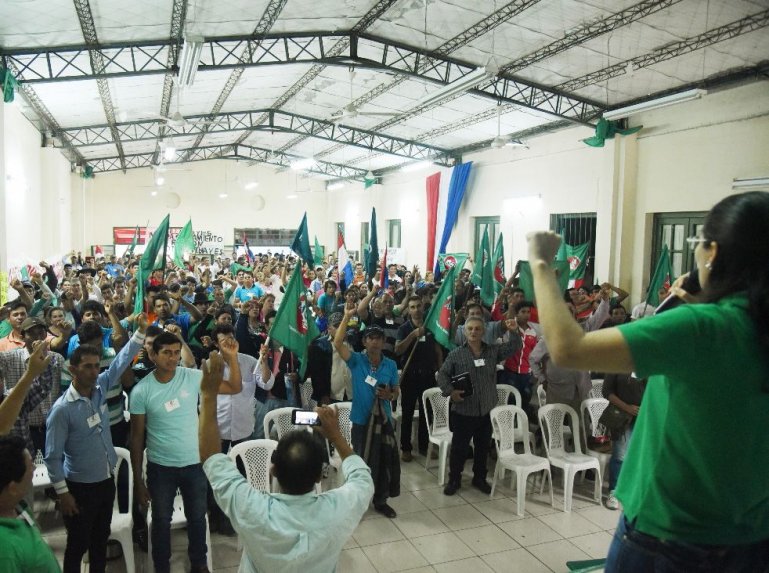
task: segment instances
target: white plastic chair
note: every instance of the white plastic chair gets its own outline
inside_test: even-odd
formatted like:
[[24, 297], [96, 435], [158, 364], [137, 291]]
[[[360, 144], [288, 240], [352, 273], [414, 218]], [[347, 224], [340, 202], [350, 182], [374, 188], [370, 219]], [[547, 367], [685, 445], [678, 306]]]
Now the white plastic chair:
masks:
[[569, 418], [574, 432], [580, 433], [577, 413], [568, 405], [558, 403], [546, 405], [539, 409], [538, 416], [548, 459], [553, 466], [561, 468], [564, 473], [564, 512], [571, 512], [574, 479], [577, 472], [592, 469], [596, 471], [594, 498], [600, 504], [601, 480], [601, 469], [598, 460], [591, 456], [581, 453], [581, 441], [578, 434], [572, 441], [574, 445], [574, 452], [566, 451], [564, 430], [565, 418]]
[[490, 497], [493, 497], [498, 477], [504, 479], [505, 469], [510, 469], [515, 476], [517, 493], [517, 512], [519, 516], [524, 516], [524, 509], [528, 476], [533, 473], [544, 472], [541, 483], [540, 490], [540, 495], [544, 488], [544, 476], [548, 478], [550, 487], [551, 505], [554, 505], [552, 478], [548, 459], [532, 454], [528, 442], [523, 440], [524, 453], [520, 454], [516, 453], [514, 448], [516, 431], [525, 431], [528, 427], [528, 419], [525, 413], [521, 408], [511, 405], [496, 406], [490, 413], [498, 457], [493, 479]]
[[537, 386], [537, 395], [539, 406], [540, 408], [546, 405], [547, 404], [546, 395], [546, 391], [543, 385], [541, 384]]
[[38, 451], [34, 461], [35, 469], [33, 473], [32, 483], [33, 485], [33, 490], [44, 489], [52, 486], [52, 484], [48, 472], [47, 467], [44, 462], [42, 451]]
[[[232, 446], [228, 455], [236, 465], [239, 458], [244, 466], [247, 482], [257, 490], [267, 493], [272, 492], [272, 478], [270, 474], [271, 461], [272, 455], [278, 445], [277, 441], [267, 439], [249, 440]], [[242, 550], [242, 541], [238, 535], [238, 550]]]
[[270, 439], [270, 427], [274, 425], [278, 441], [286, 432], [305, 428], [296, 426], [291, 423], [291, 412], [298, 408], [290, 407], [283, 407], [268, 412], [265, 416], [263, 424], [265, 438]]
[[588, 398], [603, 398], [602, 389], [604, 383], [604, 379], [596, 379], [591, 381], [592, 386]]
[[439, 467], [438, 481], [439, 485], [444, 485], [448, 453], [452, 438], [452, 433], [449, 428], [449, 406], [450, 398], [442, 396], [440, 388], [431, 388], [424, 391], [422, 397], [423, 410], [427, 412], [427, 403], [429, 402], [431, 406], [433, 414], [433, 418], [432, 423], [428, 424], [428, 431], [429, 441], [425, 459], [425, 469], [428, 469], [433, 444], [439, 447], [438, 457]]
[[120, 543], [123, 553], [125, 561], [126, 571], [134, 571], [135, 569], [132, 532], [133, 528], [133, 517], [132, 513], [133, 503], [133, 475], [130, 458], [130, 453], [127, 449], [119, 447], [115, 447], [115, 451], [117, 455], [117, 463], [114, 474], [115, 484], [117, 490], [118, 475], [122, 464], [127, 464], [128, 476], [128, 509], [126, 513], [121, 513], [119, 508], [118, 495], [115, 496], [111, 526], [110, 539], [114, 539]]
[[603, 398], [588, 398], [581, 403], [582, 427], [583, 445], [587, 454], [597, 459], [601, 467], [601, 475], [606, 475], [606, 470], [611, 457], [611, 453], [598, 451], [589, 448], [587, 438], [588, 434], [594, 437], [603, 436], [607, 434], [606, 428], [598, 422], [603, 412], [609, 404], [609, 401]]
[[271, 492], [272, 488], [270, 472], [272, 454], [277, 447], [278, 442], [270, 439], [261, 439], [257, 440], [248, 440], [231, 447], [230, 451], [227, 455], [236, 463], [239, 458], [243, 464], [246, 475], [246, 479], [251, 486], [260, 491], [267, 493]]
[[[331, 405], [338, 411], [338, 423], [342, 436], [350, 446], [352, 443], [352, 423], [350, 417], [352, 405], [352, 402], [341, 402]], [[342, 461], [337, 451], [335, 451], [333, 456], [330, 457], [329, 463], [337, 470], [341, 467]]]
[[312, 391], [313, 391], [311, 379], [308, 379], [300, 385], [300, 389], [301, 403], [303, 408], [308, 409], [313, 409], [317, 406], [317, 402], [312, 398]]
[[[170, 527], [171, 530], [185, 527], [188, 523], [184, 511], [183, 499], [179, 490], [177, 490], [173, 503], [173, 508]], [[152, 559], [152, 505], [150, 504], [147, 511], [148, 550], [147, 555], [147, 564], [146, 571], [151, 572], [155, 572], [154, 563]], [[207, 566], [209, 570], [213, 570], [212, 559], [212, 547], [210, 535], [210, 529], [207, 514], [205, 518], [206, 526]], [[143, 458], [143, 476], [146, 483], [147, 456], [145, 450]]]
[[[506, 384], [496, 384], [497, 398], [497, 406], [503, 406], [508, 405], [510, 395], [513, 395], [515, 404], [518, 408], [522, 408], [522, 398], [519, 391], [513, 386]], [[531, 450], [535, 449], [536, 437], [534, 433], [529, 431], [528, 426], [522, 427], [515, 426], [515, 443], [524, 442], [528, 438]], [[497, 438], [496, 431], [492, 425], [492, 437], [495, 441]]]

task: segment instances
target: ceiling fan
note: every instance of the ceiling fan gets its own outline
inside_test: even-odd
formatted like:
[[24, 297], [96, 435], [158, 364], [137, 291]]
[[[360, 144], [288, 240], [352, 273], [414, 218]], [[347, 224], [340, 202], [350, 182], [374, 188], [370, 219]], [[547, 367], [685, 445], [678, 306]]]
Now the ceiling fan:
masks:
[[342, 121], [354, 119], [359, 116], [374, 117], [392, 117], [399, 114], [396, 112], [369, 112], [360, 110], [354, 103], [353, 84], [355, 73], [354, 67], [350, 67], [349, 72], [350, 78], [349, 82], [350, 86], [350, 102], [340, 110], [332, 114], [331, 119], [334, 123], [339, 123]]
[[199, 125], [219, 124], [219, 120], [210, 120], [200, 119], [188, 120], [180, 113], [180, 96], [181, 90], [177, 88], [176, 90], [176, 110], [169, 116], [158, 114], [153, 112], [151, 115], [163, 122], [169, 127], [177, 129], [182, 129], [186, 127], [193, 127]]
[[497, 135], [491, 142], [490, 147], [494, 149], [501, 149], [505, 147], [524, 147], [528, 149], [528, 146], [519, 139], [513, 139], [508, 136], [501, 136], [501, 115], [502, 105], [497, 105]]

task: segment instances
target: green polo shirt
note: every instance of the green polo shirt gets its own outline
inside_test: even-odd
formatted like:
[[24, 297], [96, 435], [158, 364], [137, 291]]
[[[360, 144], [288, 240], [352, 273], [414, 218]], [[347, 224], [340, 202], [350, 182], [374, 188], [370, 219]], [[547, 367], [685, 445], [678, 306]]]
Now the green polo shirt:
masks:
[[0, 573], [59, 573], [61, 569], [50, 547], [45, 543], [36, 527], [31, 525], [23, 519], [0, 518]]
[[637, 376], [649, 379], [643, 402], [623, 466], [616, 493], [629, 520], [635, 520], [637, 530], [659, 538], [704, 544], [727, 545], [752, 543], [769, 538], [769, 440], [766, 435], [766, 424], [769, 414], [769, 393], [762, 391], [762, 385], [769, 385], [769, 352], [759, 345], [754, 324], [747, 312], [747, 297], [736, 295], [721, 299], [718, 303], [685, 305], [662, 314], [619, 326], [632, 354]]

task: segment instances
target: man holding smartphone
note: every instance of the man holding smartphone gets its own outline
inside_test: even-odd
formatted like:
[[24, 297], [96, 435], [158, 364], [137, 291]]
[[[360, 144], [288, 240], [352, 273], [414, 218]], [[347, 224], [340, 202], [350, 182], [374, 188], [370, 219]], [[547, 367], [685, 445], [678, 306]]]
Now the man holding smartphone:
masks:
[[[380, 448], [376, 448], [380, 453], [374, 478], [375, 488], [373, 500], [375, 509], [387, 517], [392, 518], [396, 517], [396, 511], [386, 503], [393, 485], [390, 481], [399, 480], [400, 472], [399, 467], [391, 467], [381, 463], [385, 457], [390, 460], [393, 456], [386, 456], [389, 447], [395, 447], [394, 464], [398, 463], [397, 448], [392, 435], [392, 414], [390, 402], [396, 399], [399, 393], [397, 366], [395, 362], [383, 355], [384, 333], [379, 326], [369, 326], [363, 333], [364, 352], [353, 352], [344, 344], [349, 320], [357, 314], [356, 303], [348, 302], [345, 308], [343, 318], [334, 338], [334, 345], [341, 358], [346, 362], [352, 374], [353, 396], [350, 418], [352, 422], [352, 445], [355, 452], [365, 458], [367, 431], [371, 416], [375, 414], [377, 407], [381, 406], [390, 430], [380, 433], [382, 444]], [[393, 443], [389, 445], [388, 438], [392, 438]], [[371, 467], [373, 461], [367, 460]]]

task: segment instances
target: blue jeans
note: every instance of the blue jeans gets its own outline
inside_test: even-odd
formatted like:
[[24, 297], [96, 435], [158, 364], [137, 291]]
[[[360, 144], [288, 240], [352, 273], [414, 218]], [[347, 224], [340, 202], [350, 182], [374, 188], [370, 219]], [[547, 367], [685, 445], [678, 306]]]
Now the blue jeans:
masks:
[[616, 488], [621, 469], [633, 431], [633, 427], [629, 426], [623, 433], [612, 439], [612, 455], [609, 462], [609, 490], [612, 491]]
[[161, 573], [168, 572], [171, 553], [170, 534], [170, 525], [173, 512], [173, 504], [177, 489], [181, 492], [187, 524], [188, 542], [188, 555], [192, 566], [205, 566], [207, 562], [206, 527], [207, 491], [207, 480], [200, 463], [183, 467], [168, 467], [148, 462], [147, 467], [147, 486], [150, 491], [152, 515], [152, 556], [156, 572]]
[[754, 573], [767, 571], [769, 560], [769, 540], [748, 545], [718, 546], [696, 544], [674, 541], [665, 541], [638, 531], [622, 514], [620, 518], [608, 555], [604, 572], [609, 573], [675, 573], [679, 572], [706, 573]]
[[520, 393], [522, 402], [519, 406], [529, 414], [528, 410], [532, 395], [532, 386], [531, 382], [532, 378], [532, 373], [523, 374], [507, 370], [499, 370], [497, 373], [497, 383], [510, 385], [516, 388]]

